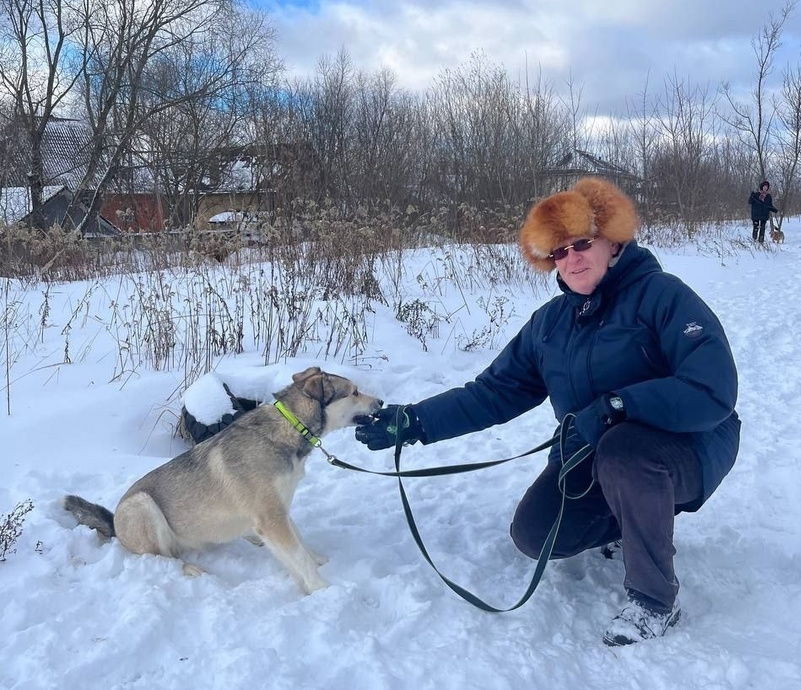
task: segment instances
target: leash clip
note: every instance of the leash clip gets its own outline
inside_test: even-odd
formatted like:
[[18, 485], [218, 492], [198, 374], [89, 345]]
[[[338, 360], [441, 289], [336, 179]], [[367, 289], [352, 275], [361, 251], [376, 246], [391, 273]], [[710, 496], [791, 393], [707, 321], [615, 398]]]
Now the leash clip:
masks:
[[318, 438], [318, 443], [314, 445], [324, 454], [328, 463], [334, 466], [342, 466], [342, 465], [338, 458], [334, 455], [330, 453], [323, 447], [321, 443]]

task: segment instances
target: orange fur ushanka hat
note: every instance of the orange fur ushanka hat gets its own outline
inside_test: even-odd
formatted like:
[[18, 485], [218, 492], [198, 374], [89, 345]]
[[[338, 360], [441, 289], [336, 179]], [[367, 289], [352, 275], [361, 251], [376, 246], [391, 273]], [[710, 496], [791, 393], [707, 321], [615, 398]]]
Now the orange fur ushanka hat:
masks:
[[632, 200], [613, 184], [598, 177], [587, 177], [581, 179], [569, 190], [553, 194], [541, 200], [531, 208], [520, 232], [520, 242], [523, 255], [536, 269], [547, 272], [555, 268], [555, 262], [547, 256], [556, 248], [566, 245], [571, 238], [592, 237], [603, 237], [613, 242], [624, 243], [634, 238], [638, 225], [638, 217]]

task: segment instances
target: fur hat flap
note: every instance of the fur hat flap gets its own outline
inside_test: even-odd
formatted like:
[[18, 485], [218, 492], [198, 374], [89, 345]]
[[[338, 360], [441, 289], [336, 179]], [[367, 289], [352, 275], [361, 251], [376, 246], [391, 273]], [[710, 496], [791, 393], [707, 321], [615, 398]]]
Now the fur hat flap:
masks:
[[550, 271], [556, 264], [547, 256], [555, 248], [566, 243], [570, 238], [600, 236], [617, 243], [626, 243], [634, 238], [638, 225], [638, 217], [632, 200], [613, 184], [599, 177], [587, 177], [579, 180], [572, 189], [554, 194], [542, 200], [531, 209], [520, 232], [520, 239], [523, 255], [537, 270]]

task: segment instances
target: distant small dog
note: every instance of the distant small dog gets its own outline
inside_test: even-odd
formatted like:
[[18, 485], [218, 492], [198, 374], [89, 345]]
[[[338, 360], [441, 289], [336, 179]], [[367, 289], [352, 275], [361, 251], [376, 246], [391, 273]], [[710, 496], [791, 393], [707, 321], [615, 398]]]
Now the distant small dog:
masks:
[[773, 242], [779, 244], [784, 244], [785, 236], [784, 232], [778, 229], [773, 229], [770, 231], [770, 235]]
[[[155, 469], [136, 481], [121, 498], [115, 513], [72, 494], [62, 499], [62, 505], [82, 524], [97, 530], [103, 538], [117, 537], [128, 550], [138, 554], [152, 554], [180, 558], [184, 552], [243, 537], [257, 545], [266, 544], [307, 594], [328, 585], [317, 570], [326, 560], [305, 546], [289, 513], [296, 486], [305, 473], [305, 461], [313, 447], [273, 405], [266, 404], [244, 414], [218, 434]], [[382, 407], [383, 400], [360, 393], [353, 382], [313, 367], [294, 375], [292, 384], [274, 395], [318, 438], [333, 430], [354, 424]], [[184, 563], [184, 573], [195, 576], [203, 571], [198, 566]]]

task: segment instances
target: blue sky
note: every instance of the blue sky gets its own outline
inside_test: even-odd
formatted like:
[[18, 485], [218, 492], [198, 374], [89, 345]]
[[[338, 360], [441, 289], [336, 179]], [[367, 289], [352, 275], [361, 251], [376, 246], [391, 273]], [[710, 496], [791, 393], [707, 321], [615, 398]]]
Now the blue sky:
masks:
[[[541, 66], [544, 75], [561, 91], [572, 74], [573, 83], [582, 89], [583, 105], [602, 114], [623, 114], [627, 100], [637, 100], [648, 80], [650, 92], [663, 91], [665, 79], [674, 75], [715, 89], [725, 79], [736, 88], [749, 88], [755, 66], [751, 41], [771, 13], [778, 15], [783, 1], [753, 2], [749, 0], [615, 0], [604, 3], [594, 0], [500, 0], [473, 2], [432, 0], [254, 0], [269, 10], [278, 31], [278, 50], [293, 75], [310, 75], [321, 55], [333, 55], [344, 46], [357, 68], [369, 72], [385, 66], [394, 70], [401, 85], [416, 90], [430, 87], [441, 70], [465, 64], [473, 52], [482, 51], [492, 63], [504, 66], [513, 78], [523, 78], [527, 70], [533, 80]], [[783, 50], [776, 64], [776, 85], [781, 66], [801, 63], [801, 9], [796, 9], [785, 29]]]

